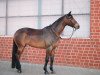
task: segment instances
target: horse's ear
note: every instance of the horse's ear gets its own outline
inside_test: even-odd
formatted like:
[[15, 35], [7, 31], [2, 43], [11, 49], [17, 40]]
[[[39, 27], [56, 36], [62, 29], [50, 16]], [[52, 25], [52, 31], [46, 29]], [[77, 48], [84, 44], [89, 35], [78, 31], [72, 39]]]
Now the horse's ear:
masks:
[[67, 14], [71, 15], [71, 11]]
[[71, 18], [72, 17], [71, 12], [71, 11], [67, 14], [67, 18]]

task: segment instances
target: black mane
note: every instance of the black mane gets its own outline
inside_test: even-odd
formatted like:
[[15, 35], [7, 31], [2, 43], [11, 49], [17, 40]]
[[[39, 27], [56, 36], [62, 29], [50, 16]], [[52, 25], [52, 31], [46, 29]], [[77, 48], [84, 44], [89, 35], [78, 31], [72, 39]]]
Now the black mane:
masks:
[[61, 17], [55, 21], [52, 25], [56, 24], [57, 26], [61, 20], [65, 17], [65, 15]]
[[46, 27], [44, 28], [50, 28], [54, 26], [55, 27], [57, 27], [61, 21], [65, 16], [66, 15], [63, 16], [59, 18], [53, 23]]

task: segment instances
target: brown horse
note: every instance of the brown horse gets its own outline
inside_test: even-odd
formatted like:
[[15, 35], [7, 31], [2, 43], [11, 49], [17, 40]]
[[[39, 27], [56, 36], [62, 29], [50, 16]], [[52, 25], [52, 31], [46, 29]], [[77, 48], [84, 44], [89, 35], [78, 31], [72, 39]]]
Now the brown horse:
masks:
[[20, 74], [22, 72], [21, 69], [20, 60], [19, 62], [20, 57], [23, 52], [26, 45], [27, 45], [38, 48], [45, 49], [46, 49], [46, 54], [44, 68], [45, 74], [49, 73], [48, 72], [47, 69], [47, 65], [50, 58], [50, 69], [52, 73], [54, 73], [53, 66], [54, 58], [55, 50], [57, 46], [57, 43], [60, 39], [60, 35], [64, 29], [67, 25], [72, 27], [76, 29], [79, 29], [80, 26], [79, 25], [75, 19], [73, 17], [70, 11], [69, 13], [61, 17], [53, 23], [53, 24], [42, 29], [38, 29], [26, 28], [22, 28], [16, 31], [16, 32], [13, 39], [13, 44], [12, 59], [12, 68], [13, 68], [17, 67], [16, 68]]

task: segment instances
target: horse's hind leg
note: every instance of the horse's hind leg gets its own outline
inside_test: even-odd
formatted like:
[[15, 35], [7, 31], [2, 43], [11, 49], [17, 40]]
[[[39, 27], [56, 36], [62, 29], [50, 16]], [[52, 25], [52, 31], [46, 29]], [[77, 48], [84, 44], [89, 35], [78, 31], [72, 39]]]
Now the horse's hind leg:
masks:
[[19, 49], [18, 50], [16, 56], [16, 68], [20, 74], [22, 71], [21, 69], [20, 58], [24, 48], [25, 47], [21, 46], [17, 48]]
[[23, 72], [21, 70], [21, 66], [20, 62], [18, 58], [18, 55], [16, 53], [16, 62], [15, 60], [16, 64], [16, 68], [19, 73]]

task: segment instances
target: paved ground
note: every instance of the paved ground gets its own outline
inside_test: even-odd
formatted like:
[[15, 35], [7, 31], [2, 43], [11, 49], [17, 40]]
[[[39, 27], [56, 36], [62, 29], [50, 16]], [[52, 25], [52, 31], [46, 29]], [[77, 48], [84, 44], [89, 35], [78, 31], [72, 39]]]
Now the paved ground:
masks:
[[[10, 66], [11, 63], [10, 62], [0, 61], [0, 75], [45, 75], [43, 71], [43, 65], [37, 65], [25, 63], [22, 63], [22, 70], [23, 72], [21, 74], [17, 73], [16, 69], [11, 69]], [[80, 68], [74, 67], [60, 66], [53, 66], [56, 68], [54, 68], [56, 72], [56, 74], [48, 74], [51, 75], [100, 75], [100, 70], [92, 69]]]

